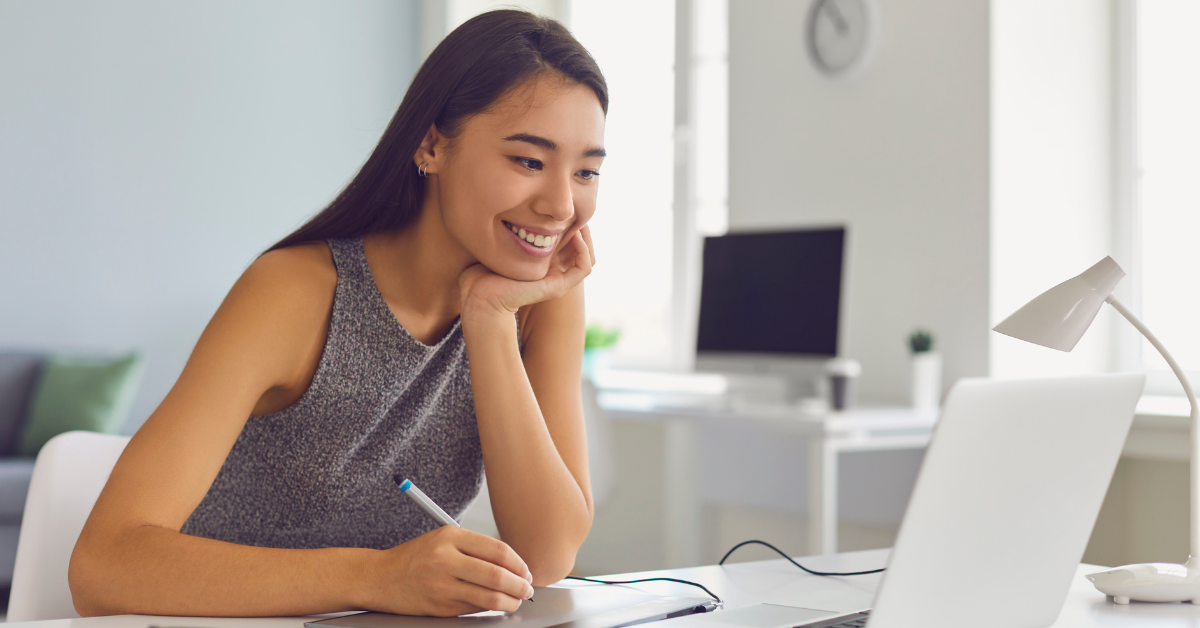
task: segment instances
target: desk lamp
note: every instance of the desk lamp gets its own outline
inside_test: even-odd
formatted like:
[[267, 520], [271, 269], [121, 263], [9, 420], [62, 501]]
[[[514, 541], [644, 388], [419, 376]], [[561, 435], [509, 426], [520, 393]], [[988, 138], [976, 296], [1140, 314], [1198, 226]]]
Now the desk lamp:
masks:
[[1200, 604], [1200, 431], [1196, 398], [1183, 370], [1167, 350], [1139, 319], [1111, 294], [1116, 285], [1126, 274], [1111, 257], [1107, 257], [1082, 273], [1044, 292], [994, 327], [994, 331], [1036, 344], [1062, 351], [1071, 351], [1091, 324], [1104, 302], [1108, 303], [1130, 322], [1161, 354], [1180, 381], [1190, 404], [1192, 450], [1190, 464], [1191, 505], [1190, 512], [1190, 555], [1186, 564], [1150, 563], [1124, 566], [1088, 575], [1088, 579], [1102, 592], [1113, 597], [1118, 604], [1128, 604], [1130, 600], [1157, 602], [1176, 602], [1189, 601]]

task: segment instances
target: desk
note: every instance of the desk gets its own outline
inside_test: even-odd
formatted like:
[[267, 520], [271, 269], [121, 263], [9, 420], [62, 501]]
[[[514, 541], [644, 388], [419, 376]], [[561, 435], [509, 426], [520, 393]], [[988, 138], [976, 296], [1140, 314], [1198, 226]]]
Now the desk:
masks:
[[[880, 579], [879, 575], [838, 578], [823, 578], [806, 574], [780, 559], [722, 566], [708, 566], [609, 576], [618, 579], [663, 576], [702, 582], [725, 600], [727, 609], [758, 603], [802, 599], [806, 596], [833, 595], [850, 601], [871, 599]], [[1082, 564], [1077, 571], [1061, 614], [1051, 628], [1101, 627], [1106, 628], [1180, 628], [1200, 625], [1200, 606], [1189, 604], [1164, 604], [1134, 603], [1121, 607], [1108, 601], [1082, 577], [1101, 568]], [[145, 628], [151, 624], [167, 627], [246, 628], [301, 628], [311, 617], [263, 618], [163, 618], [133, 615], [20, 623], [10, 625], [22, 628]], [[876, 568], [886, 563], [888, 550], [865, 551], [798, 559], [807, 566], [834, 571], [862, 570]], [[635, 587], [653, 593], [694, 596], [704, 596], [702, 592], [688, 586], [671, 583], [644, 583]], [[1020, 603], [1008, 599], [998, 590], [996, 604]], [[565, 583], [561, 586], [583, 587], [602, 586], [584, 583]]]
[[693, 396], [605, 391], [598, 395], [598, 403], [612, 421], [661, 422], [667, 429], [663, 453], [665, 498], [664, 537], [667, 565], [694, 565], [701, 562], [700, 504], [696, 484], [696, 431], [707, 425], [735, 425], [752, 429], [770, 430], [800, 437], [806, 442], [809, 468], [809, 546], [815, 553], [832, 554], [837, 551], [838, 491], [838, 455], [848, 452], [919, 449], [927, 446], [938, 415], [937, 410], [916, 410], [905, 408], [862, 408], [843, 412], [813, 411], [794, 406], [739, 403], [713, 396], [706, 401]]

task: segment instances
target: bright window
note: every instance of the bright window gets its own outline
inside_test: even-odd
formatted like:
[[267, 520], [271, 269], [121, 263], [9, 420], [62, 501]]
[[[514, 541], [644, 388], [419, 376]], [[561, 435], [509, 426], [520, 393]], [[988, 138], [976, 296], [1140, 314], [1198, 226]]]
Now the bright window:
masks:
[[[1194, 31], [1200, 22], [1200, 3], [1193, 0], [1143, 0], [1137, 4], [1136, 29], [1136, 121], [1138, 210], [1141, 227], [1141, 312], [1148, 327], [1155, 332], [1185, 369], [1200, 372], [1200, 79], [1200, 40]], [[1143, 364], [1152, 369], [1167, 369], [1166, 363], [1148, 342], [1142, 345]]]
[[672, 359], [671, 347], [674, 150], [674, 2], [626, 0], [588, 1], [574, 0], [569, 11], [571, 31], [594, 56], [605, 75], [611, 95], [606, 127], [605, 145], [608, 155], [603, 164], [598, 209], [590, 224], [599, 262], [586, 283], [587, 320], [619, 328], [623, 334], [612, 359], [616, 365], [666, 367]]

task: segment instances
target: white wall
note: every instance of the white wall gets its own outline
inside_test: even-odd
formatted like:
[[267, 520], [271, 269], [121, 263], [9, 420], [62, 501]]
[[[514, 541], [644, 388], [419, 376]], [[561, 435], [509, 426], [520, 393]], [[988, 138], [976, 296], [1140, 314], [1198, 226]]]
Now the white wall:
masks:
[[863, 362], [862, 394], [868, 401], [905, 402], [908, 394], [909, 359], [906, 338], [915, 327], [931, 328], [945, 360], [945, 385], [963, 376], [988, 374], [989, 32], [988, 1], [879, 0], [880, 36], [873, 59], [860, 75], [849, 81], [832, 81], [815, 71], [802, 46], [808, 1], [736, 2], [731, 8], [730, 65], [730, 230], [847, 224], [849, 235], [840, 352]]
[[156, 406], [177, 377], [197, 337], [235, 279], [252, 259], [332, 198], [364, 162], [401, 99], [418, 61], [419, 16], [417, 3], [380, 0], [343, 3], [270, 0], [193, 2], [8, 0], [0, 4], [0, 292], [0, 345], [90, 351], [142, 350], [147, 359], [148, 373], [126, 430], [135, 429]]

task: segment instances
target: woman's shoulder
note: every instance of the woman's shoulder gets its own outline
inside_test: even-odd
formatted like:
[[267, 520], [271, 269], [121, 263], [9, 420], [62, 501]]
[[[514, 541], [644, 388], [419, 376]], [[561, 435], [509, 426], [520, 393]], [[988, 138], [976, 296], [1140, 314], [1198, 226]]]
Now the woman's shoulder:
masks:
[[323, 346], [337, 283], [337, 274], [328, 246], [322, 242], [296, 245], [269, 251], [252, 262], [235, 284], [210, 323], [197, 348], [214, 347], [245, 356], [261, 371], [269, 372], [269, 386], [293, 387], [313, 370]]
[[331, 300], [337, 280], [337, 273], [329, 246], [324, 242], [310, 242], [272, 250], [261, 255], [246, 269], [241, 281], [261, 289], [253, 292], [271, 293], [278, 297], [281, 291], [293, 297], [308, 298], [326, 294]]
[[333, 301], [337, 283], [337, 272], [328, 246], [322, 241], [291, 246], [266, 252], [253, 261], [231, 289], [223, 308], [235, 313], [234, 319], [259, 327], [264, 324], [285, 332], [307, 333], [326, 324]]

